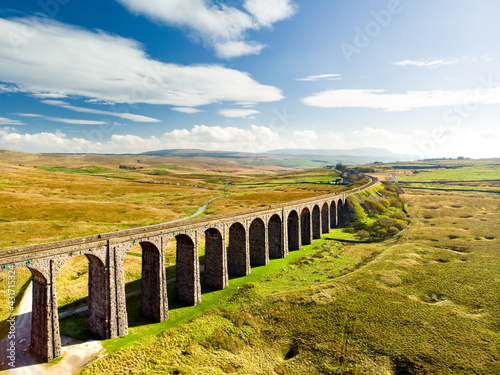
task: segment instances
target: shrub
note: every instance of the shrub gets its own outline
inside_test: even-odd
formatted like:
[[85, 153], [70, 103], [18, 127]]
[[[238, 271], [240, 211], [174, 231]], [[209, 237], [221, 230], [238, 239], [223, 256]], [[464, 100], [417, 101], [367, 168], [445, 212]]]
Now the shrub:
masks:
[[366, 200], [364, 203], [367, 208], [370, 212], [378, 214], [382, 214], [387, 211], [387, 208], [382, 205], [381, 203], [372, 201], [370, 200]]
[[369, 229], [368, 228], [367, 224], [361, 221], [357, 220], [355, 220], [354, 222], [353, 220], [352, 227], [353, 227], [355, 231], [365, 230]]
[[391, 226], [387, 231], [388, 235], [392, 237], [393, 236], [397, 235], [400, 231], [397, 227]]
[[370, 238], [370, 233], [368, 231], [364, 230], [359, 230], [357, 233], [360, 238], [360, 239], [364, 240], [368, 238], [369, 236]]
[[389, 208], [391, 205], [390, 201], [388, 199], [384, 199], [379, 202], [379, 203], [383, 205], [385, 208]]

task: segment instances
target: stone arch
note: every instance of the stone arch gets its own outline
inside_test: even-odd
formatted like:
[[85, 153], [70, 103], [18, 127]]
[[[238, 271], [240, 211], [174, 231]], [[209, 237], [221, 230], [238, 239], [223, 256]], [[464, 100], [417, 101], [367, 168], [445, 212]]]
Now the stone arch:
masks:
[[199, 270], [199, 265], [198, 248], [191, 238], [191, 237], [185, 234], [180, 234], [175, 237], [176, 241], [176, 268], [175, 291], [176, 298], [190, 305], [195, 305], [201, 302], [201, 290]]
[[321, 237], [321, 214], [320, 209], [318, 205], [314, 205], [312, 212], [312, 233], [313, 239], [320, 239]]
[[[109, 288], [106, 287], [108, 274], [107, 269], [103, 261], [96, 255], [92, 253], [79, 252], [77, 253], [71, 253], [58, 260], [57, 266], [53, 267], [54, 277], [59, 298], [56, 298], [58, 307], [69, 301], [60, 300], [62, 296], [66, 296], [70, 298], [72, 303], [74, 299], [80, 299], [87, 298], [87, 306], [88, 312], [86, 322], [88, 331], [103, 339], [110, 338], [109, 311]], [[60, 283], [62, 277], [69, 277], [71, 282], [63, 286]], [[81, 290], [81, 294], [76, 293]], [[62, 317], [66, 313], [61, 313]]]
[[268, 226], [268, 240], [269, 254], [270, 258], [285, 258], [284, 249], [283, 236], [282, 225], [282, 221], [280, 215], [275, 214], [269, 219]]
[[309, 209], [310, 208], [305, 207], [301, 212], [300, 223], [301, 221], [301, 235], [302, 245], [306, 245], [311, 244], [312, 240], [311, 239], [312, 235], [311, 228], [311, 213]]
[[322, 233], [329, 233], [330, 229], [329, 218], [329, 208], [327, 203], [325, 202], [322, 207], [321, 210], [321, 227]]
[[331, 228], [335, 228], [337, 225], [337, 205], [335, 200], [334, 199], [331, 203], [330, 208], [330, 226]]
[[228, 256], [228, 273], [239, 276], [245, 276], [250, 274], [250, 260], [249, 247], [246, 230], [243, 224], [236, 222], [229, 227], [229, 242], [227, 258]]
[[156, 322], [160, 322], [168, 317], [168, 301], [166, 297], [166, 292], [164, 282], [164, 263], [160, 249], [153, 242], [146, 241], [139, 242], [142, 252], [141, 277], [141, 314], [150, 319]]
[[293, 210], [289, 214], [287, 220], [287, 224], [288, 242], [289, 250], [300, 250], [300, 222], [299, 217], [297, 211]]
[[220, 231], [215, 228], [210, 228], [205, 231], [205, 265], [203, 279], [203, 284], [211, 288], [218, 289], [223, 289], [228, 286], [227, 257], [224, 240]]
[[267, 265], [269, 262], [269, 254], [267, 246], [266, 235], [266, 229], [264, 221], [259, 218], [255, 218], [252, 222], [249, 229], [249, 241], [250, 261], [252, 265], [263, 266]]

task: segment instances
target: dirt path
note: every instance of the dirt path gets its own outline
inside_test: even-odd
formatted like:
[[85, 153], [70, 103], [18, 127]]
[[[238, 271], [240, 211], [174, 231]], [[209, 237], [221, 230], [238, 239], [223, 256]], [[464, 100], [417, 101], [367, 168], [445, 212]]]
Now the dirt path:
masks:
[[31, 334], [32, 300], [32, 283], [30, 283], [23, 296], [18, 310], [18, 314], [16, 318], [16, 346], [15, 344], [16, 351], [14, 367], [9, 366], [6, 354], [10, 346], [8, 337], [4, 338], [0, 343], [0, 349], [2, 353], [0, 361], [0, 373], [10, 375], [21, 375], [28, 374], [32, 375], [59, 374], [63, 375], [76, 373], [80, 371], [87, 363], [104, 355], [104, 349], [99, 341], [89, 341], [84, 343], [65, 337], [61, 337], [62, 343], [63, 358], [57, 363], [53, 365], [48, 365], [40, 361], [33, 355], [29, 349]]

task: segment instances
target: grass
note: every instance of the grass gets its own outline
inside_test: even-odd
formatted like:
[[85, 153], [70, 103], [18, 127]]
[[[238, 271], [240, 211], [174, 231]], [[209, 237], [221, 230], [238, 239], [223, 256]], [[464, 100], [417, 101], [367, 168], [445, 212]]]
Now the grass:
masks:
[[[237, 296], [240, 290], [246, 290], [253, 283], [261, 281], [263, 279], [274, 282], [268, 285], [268, 290], [274, 290], [276, 283], [281, 283], [280, 281], [283, 275], [287, 275], [287, 267], [295, 268], [298, 270], [293, 279], [289, 280], [290, 285], [296, 285], [301, 283], [295, 277], [302, 274], [299, 266], [303, 261], [312, 262], [318, 258], [313, 258], [311, 254], [319, 254], [318, 250], [326, 240], [322, 240], [307, 246], [302, 250], [292, 252], [288, 258], [271, 260], [271, 262], [268, 266], [260, 267], [253, 267], [250, 275], [246, 277], [231, 278], [229, 287], [221, 291], [213, 291], [204, 288], [203, 292], [202, 303], [194, 307], [183, 306], [173, 298], [169, 298], [170, 314], [170, 318], [166, 321], [162, 323], [130, 328], [130, 334], [122, 338], [114, 339], [104, 342], [105, 347], [110, 351], [114, 351], [121, 348], [126, 348], [131, 345], [139, 339], [146, 338], [161, 332], [166, 329], [191, 318], [212, 308], [215, 304], [228, 298], [233, 298], [235, 291]], [[173, 288], [175, 284], [171, 283], [168, 288], [168, 293], [170, 297], [174, 294]], [[330, 252], [335, 255], [340, 251], [336, 245]], [[138, 324], [137, 320], [137, 316], [132, 316], [136, 318], [131, 320], [133, 326]], [[345, 258], [345, 264], [351, 264], [354, 262], [349, 258]], [[337, 266], [339, 270], [344, 267], [340, 264]], [[312, 284], [311, 280], [309, 282], [302, 285]], [[131, 299], [129, 301], [133, 304], [135, 300]], [[327, 266], [322, 263], [322, 267]]]
[[359, 244], [342, 246], [330, 241], [318, 241], [300, 251], [292, 252], [287, 259], [272, 261], [268, 267], [253, 268], [251, 276], [231, 280], [227, 290], [203, 294], [203, 302], [199, 306], [175, 308], [171, 313], [171, 320], [158, 324], [132, 328], [133, 336], [104, 342], [111, 354], [87, 369], [84, 373], [140, 373], [153, 372], [187, 374], [262, 373], [297, 374], [309, 373], [326, 374], [368, 374], [383, 373], [406, 374], [464, 374], [500, 372], [500, 366], [495, 359], [500, 341], [500, 302], [498, 238], [495, 234], [500, 228], [500, 205], [495, 197], [478, 193], [473, 196], [443, 192], [410, 191], [406, 196], [414, 224], [401, 238], [381, 244]]
[[[286, 259], [272, 260], [269, 266], [253, 268], [249, 277], [231, 278], [229, 287], [223, 291], [203, 290], [202, 303], [194, 307], [185, 306], [170, 297], [170, 319], [153, 325], [138, 314], [140, 296], [134, 295], [127, 299], [131, 335], [102, 342], [110, 354], [85, 370], [85, 374], [104, 373], [128, 374], [139, 373], [198, 374], [253, 373], [304, 374], [457, 374], [500, 373], [500, 366], [496, 360], [500, 343], [500, 261], [499, 256], [500, 205], [497, 196], [488, 193], [415, 190], [408, 186], [405, 206], [412, 216], [412, 226], [400, 238], [379, 244], [340, 245], [332, 241], [319, 240], [301, 250], [292, 252]], [[0, 173], [0, 192], [20, 191], [30, 198], [40, 196], [71, 200], [72, 189], [79, 191], [73, 196], [87, 198], [83, 185], [91, 180], [103, 182], [91, 186], [97, 199], [123, 205], [120, 188], [126, 189], [123, 199], [141, 207], [158, 206], [160, 190], [166, 187], [113, 181], [79, 174], [68, 174], [54, 186], [40, 179], [40, 174], [53, 175], [31, 168], [33, 175], [20, 183], [8, 172]], [[234, 185], [228, 189], [234, 196], [217, 200], [212, 212], [225, 212], [280, 202], [283, 198], [322, 194], [332, 188], [324, 185], [300, 185], [272, 190], [272, 180], [269, 176], [250, 177], [260, 171], [237, 169]], [[67, 308], [85, 303], [86, 284], [85, 268], [77, 262], [63, 266], [57, 286], [60, 299], [74, 291], [77, 301], [65, 300]], [[100, 221], [85, 223], [59, 220], [19, 221], [5, 210], [0, 215], [9, 229], [22, 238], [22, 230], [32, 228], [40, 239], [42, 230], [57, 225], [69, 236], [75, 235], [70, 226], [105, 225]], [[61, 331], [82, 339], [91, 337], [86, 330], [86, 313], [61, 320]], [[127, 290], [138, 289], [140, 284], [140, 250], [135, 248], [127, 258]], [[428, 163], [433, 169], [416, 174], [424, 180], [425, 173], [440, 173], [442, 179], [452, 180], [460, 174], [473, 175], [456, 163], [451, 163], [456, 169], [439, 169], [440, 163]], [[210, 166], [207, 173], [193, 163], [185, 166], [193, 169], [196, 178], [184, 181], [208, 183], [198, 177], [220, 173], [223, 182], [233, 165]], [[187, 204], [190, 190], [183, 196], [184, 189], [163, 191], [165, 201], [177, 197], [171, 209]], [[494, 160], [475, 165], [486, 180], [495, 173]], [[167, 273], [174, 276], [175, 252], [172, 242], [168, 249]], [[314, 174], [318, 178], [332, 171], [303, 171], [295, 177], [301, 179]], [[179, 165], [152, 158], [147, 164], [153, 170], [161, 165]], [[115, 172], [124, 176], [145, 177], [135, 170]], [[495, 189], [494, 183], [477, 183], [477, 190]], [[92, 158], [86, 165], [100, 165], [116, 171], [117, 165], [96, 163]], [[288, 181], [294, 177], [287, 172], [277, 177]], [[139, 166], [145, 162], [128, 160], [131, 166]], [[172, 282], [168, 287], [168, 296], [174, 295]], [[376, 191], [358, 198], [377, 197]], [[20, 204], [21, 200], [12, 200], [11, 209]], [[242, 185], [255, 180], [263, 185]], [[104, 224], [127, 226], [128, 222]], [[138, 210], [135, 215], [143, 220], [142, 211]], [[337, 237], [334, 229], [328, 237]], [[170, 175], [153, 177], [171, 179]]]
[[500, 179], [500, 162], [492, 165], [481, 165], [467, 166], [455, 169], [434, 169], [419, 171], [416, 174], [406, 175], [400, 178], [403, 180], [414, 181], [441, 181], [445, 180], [456, 181], [482, 180], [495, 179]]
[[109, 169], [97, 167], [91, 167], [83, 169], [79, 169], [62, 167], [36, 167], [43, 170], [44, 170], [48, 172], [58, 172], [71, 173], [92, 174], [100, 174], [105, 173], [110, 171]]
[[[36, 167], [5, 164], [6, 171], [0, 172], [0, 235], [2, 239], [0, 250], [112, 231], [165, 222], [191, 215], [208, 200], [230, 194], [236, 196], [213, 202], [205, 214], [224, 213], [262, 206], [263, 202], [275, 203], [333, 192], [335, 188], [325, 185], [306, 185], [298, 187], [282, 187], [276, 192], [268, 191], [276, 188], [276, 184], [270, 184], [273, 178], [289, 181], [295, 180], [322, 181], [331, 177], [333, 171], [326, 169], [279, 174], [269, 171], [262, 177], [256, 178], [244, 175], [245, 168], [229, 170], [221, 165], [216, 167], [214, 162], [206, 169], [202, 169], [209, 161], [194, 163], [190, 161], [183, 165], [173, 164], [178, 158], [145, 157], [138, 160], [131, 157], [60, 155], [23, 155], [23, 160], [32, 162]], [[223, 181], [231, 181], [233, 185], [225, 191], [219, 190]], [[169, 184], [142, 184], [137, 181], [167, 182]], [[251, 174], [255, 175], [256, 169], [248, 167]], [[208, 187], [201, 189], [188, 185]]]
[[[2, 286], [0, 290], [0, 301], [3, 301], [0, 305], [0, 322], [4, 323], [8, 318], [10, 316], [11, 312], [7, 303], [9, 295], [9, 289], [15, 290], [15, 308], [14, 312], [17, 312], [21, 299], [25, 292], [29, 284], [31, 277], [31, 272], [26, 268], [17, 268], [14, 270], [7, 270], [1, 273], [0, 274], [0, 285]], [[0, 337], [4, 337], [7, 333], [9, 328], [8, 324], [0, 324]], [[7, 283], [14, 280], [15, 281], [14, 285]], [[14, 279], [8, 278], [14, 276]]]

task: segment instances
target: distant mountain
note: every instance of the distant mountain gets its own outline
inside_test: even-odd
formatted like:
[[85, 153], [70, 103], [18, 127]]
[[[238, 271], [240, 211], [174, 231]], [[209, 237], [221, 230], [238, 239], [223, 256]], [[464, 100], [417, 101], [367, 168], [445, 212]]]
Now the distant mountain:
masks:
[[323, 149], [283, 149], [273, 150], [266, 152], [267, 154], [282, 155], [310, 155], [333, 156], [343, 156], [366, 157], [377, 157], [401, 159], [402, 155], [396, 154], [386, 149], [370, 147], [360, 148], [345, 150]]
[[271, 159], [276, 165], [297, 166], [321, 166], [338, 163], [349, 164], [359, 164], [372, 163], [376, 161], [387, 162], [392, 162], [406, 160], [405, 156], [395, 154], [385, 149], [377, 148], [357, 148], [359, 149], [343, 150], [315, 149], [285, 149], [273, 150], [262, 153], [256, 153], [229, 151], [209, 151], [198, 149], [167, 149], [142, 153], [141, 155], [166, 156], [195, 157], [229, 158], [232, 159], [252, 159], [255, 163], [255, 159], [260, 159], [267, 164]]
[[198, 149], [165, 149], [163, 150], [151, 151], [142, 153], [139, 155], [164, 156], [171, 156], [194, 157], [206, 157], [229, 158], [243, 158], [268, 157], [264, 154], [246, 153], [242, 152], [230, 151], [209, 151]]

